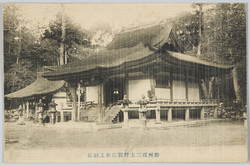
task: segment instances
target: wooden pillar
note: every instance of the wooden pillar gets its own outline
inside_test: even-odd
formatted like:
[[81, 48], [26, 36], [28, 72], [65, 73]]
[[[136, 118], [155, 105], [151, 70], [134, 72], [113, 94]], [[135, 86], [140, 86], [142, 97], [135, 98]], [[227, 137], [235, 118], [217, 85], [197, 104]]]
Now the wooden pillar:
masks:
[[76, 92], [76, 88], [74, 85], [71, 90], [72, 90], [72, 96], [73, 102], [72, 117], [72, 121], [76, 121], [78, 119], [76, 117], [77, 113], [76, 100], [77, 102]]
[[161, 124], [160, 117], [160, 105], [157, 105], [157, 107], [155, 111], [156, 113], [156, 124]]
[[27, 118], [29, 115], [29, 101], [27, 101], [26, 104], [26, 108]]
[[218, 107], [215, 107], [214, 112], [214, 116], [215, 120], [217, 117], [218, 111], [217, 113]]
[[87, 102], [87, 97], [86, 93], [87, 89], [86, 91], [86, 85], [84, 88], [84, 104], [88, 103]]
[[25, 114], [26, 106], [25, 107], [25, 102], [23, 100], [23, 108], [22, 106], [23, 112], [23, 116]]
[[35, 103], [35, 119], [38, 119], [38, 112], [37, 114], [38, 108], [38, 103]]
[[186, 93], [186, 100], [188, 100], [188, 71], [186, 69], [185, 74], [185, 88], [186, 90], [185, 89]]
[[201, 109], [200, 115], [200, 119], [203, 120], [204, 120], [204, 118], [205, 108], [203, 106]]
[[172, 122], [172, 108], [169, 108], [168, 111], [168, 122]]
[[202, 81], [201, 77], [201, 73], [198, 71], [197, 75], [198, 73], [198, 79], [199, 93], [199, 99], [202, 99], [202, 84], [201, 86]]
[[189, 121], [189, 113], [190, 109], [188, 108], [187, 107], [185, 114], [185, 121]]
[[102, 102], [103, 88], [102, 89], [103, 85], [101, 84], [99, 84], [98, 89], [98, 97], [99, 111], [99, 123], [103, 123], [103, 115]]
[[156, 81], [153, 76], [154, 75], [151, 75], [150, 80], [150, 86], [152, 94], [155, 95], [155, 89]]
[[50, 114], [51, 115], [50, 120], [51, 124], [55, 124], [55, 113], [56, 111]]
[[64, 112], [62, 110], [61, 112], [61, 122], [65, 122], [64, 116]]
[[59, 121], [59, 113], [57, 111], [56, 116], [56, 123], [60, 122]]
[[80, 89], [81, 91], [81, 86], [79, 82], [78, 84], [78, 88], [77, 92], [78, 100], [77, 113], [78, 111], [77, 116], [78, 121], [80, 121], [80, 106], [81, 100], [80, 102], [81, 93]]
[[172, 101], [173, 99], [173, 76], [171, 68], [170, 70], [170, 97]]
[[[124, 95], [126, 95], [128, 99], [129, 98], [129, 88], [128, 88], [129, 86], [128, 86], [129, 84], [128, 84], [128, 71], [126, 70], [126, 65], [125, 65], [125, 71], [124, 72], [125, 72], [125, 78], [124, 78]], [[126, 64], [126, 63], [125, 63]]]
[[124, 129], [129, 128], [128, 117], [128, 110], [123, 110], [124, 121], [123, 128]]

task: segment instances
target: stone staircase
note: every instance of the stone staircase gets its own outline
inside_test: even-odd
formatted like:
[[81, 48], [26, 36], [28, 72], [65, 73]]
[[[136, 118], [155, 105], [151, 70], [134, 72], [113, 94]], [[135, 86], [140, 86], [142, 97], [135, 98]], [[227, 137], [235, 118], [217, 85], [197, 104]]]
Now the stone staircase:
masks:
[[115, 118], [116, 118], [119, 113], [121, 109], [121, 106], [119, 105], [110, 105], [112, 106], [108, 106], [105, 110], [105, 112], [103, 120], [104, 123], [112, 123]]
[[[86, 108], [83, 108], [81, 111], [81, 121], [90, 122], [98, 122], [99, 117], [100, 107], [97, 105], [93, 105]], [[112, 123], [113, 121], [118, 115], [120, 111], [121, 107], [120, 105], [110, 105], [104, 109], [104, 113], [103, 122], [106, 123]]]
[[81, 121], [90, 122], [96, 122], [99, 116], [100, 107], [97, 105], [93, 105], [86, 108], [87, 109], [82, 109], [81, 112]]

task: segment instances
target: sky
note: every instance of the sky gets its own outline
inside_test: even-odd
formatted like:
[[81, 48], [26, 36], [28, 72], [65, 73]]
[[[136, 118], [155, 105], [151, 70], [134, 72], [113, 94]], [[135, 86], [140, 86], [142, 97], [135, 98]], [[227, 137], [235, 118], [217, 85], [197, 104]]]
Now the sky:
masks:
[[[114, 28], [127, 27], [133, 25], [150, 22], [163, 18], [169, 18], [174, 17], [184, 12], [190, 12], [194, 10], [192, 4], [168, 3], [157, 3], [145, 4], [141, 3], [133, 4], [108, 4], [110, 3], [103, 4], [94, 3], [71, 4], [69, 3], [64, 5], [66, 15], [70, 17], [74, 22], [78, 23], [81, 27], [85, 29], [89, 29], [92, 25], [98, 22], [103, 22], [108, 23]], [[62, 9], [60, 4], [45, 3], [41, 4], [37, 3], [30, 4], [26, 3], [18, 4], [18, 5], [25, 20], [28, 26], [32, 27], [41, 26], [46, 26], [51, 20], [55, 19], [55, 15]]]

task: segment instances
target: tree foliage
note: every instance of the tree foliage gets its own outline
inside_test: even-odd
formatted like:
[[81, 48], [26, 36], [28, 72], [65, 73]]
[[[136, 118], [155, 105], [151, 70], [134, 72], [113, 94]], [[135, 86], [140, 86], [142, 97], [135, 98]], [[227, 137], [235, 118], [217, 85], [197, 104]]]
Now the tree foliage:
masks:
[[[200, 41], [201, 41], [201, 50], [202, 58], [208, 61], [224, 64], [228, 64], [237, 66], [238, 80], [239, 87], [244, 103], [246, 103], [246, 26], [246, 4], [240, 3], [220, 3], [216, 4], [203, 4], [202, 14], [198, 8], [200, 4], [194, 4], [195, 8], [194, 13], [185, 14], [174, 21], [175, 32], [178, 38], [188, 51], [183, 53], [195, 55]], [[5, 94], [15, 91], [28, 85], [34, 81], [36, 76], [36, 72], [40, 70], [43, 66], [50, 65], [57, 65], [58, 63], [60, 42], [62, 42], [62, 15], [60, 12], [54, 21], [51, 21], [40, 38], [39, 38], [24, 25], [22, 17], [17, 6], [9, 4], [4, 6], [3, 14], [4, 40], [4, 72]], [[99, 23], [92, 27], [92, 31], [83, 30], [69, 18], [66, 16], [66, 29], [65, 48], [68, 54], [69, 61], [73, 61], [85, 57], [90, 56], [94, 47], [104, 46], [112, 40], [114, 34], [109, 24]], [[199, 25], [201, 28], [202, 38], [199, 37]], [[202, 17], [202, 23], [199, 21], [201, 15]]]
[[5, 93], [13, 92], [19, 89], [24, 87], [33, 82], [35, 75], [32, 71], [34, 66], [30, 64], [28, 66], [29, 61], [25, 61], [24, 59], [28, 58], [30, 54], [29, 53], [29, 49], [33, 42], [33, 36], [29, 32], [27, 28], [22, 25], [22, 18], [19, 11], [18, 7], [13, 4], [9, 4], [4, 6], [4, 15], [3, 13], [4, 19], [3, 23], [4, 29], [4, 73], [5, 71], [4, 78], [4, 85]]
[[56, 46], [57, 43], [53, 42], [54, 41], [41, 40], [41, 38], [37, 38], [35, 34], [30, 31], [23, 23], [22, 15], [20, 14], [19, 9], [16, 5], [13, 4], [9, 5], [4, 5], [4, 20], [3, 24], [4, 28], [4, 90], [5, 94], [21, 89], [35, 81], [36, 73], [45, 65], [57, 65], [57, 60], [56, 55], [58, 54]]
[[[42, 69], [44, 65], [45, 66], [57, 65], [59, 56], [59, 46], [62, 39], [61, 36], [62, 32], [61, 25], [61, 13], [58, 14], [56, 20], [52, 21], [47, 28], [44, 29], [44, 33], [39, 36], [38, 37], [36, 32], [40, 29], [34, 32], [27, 28], [17, 6], [12, 4], [10, 5], [5, 5], [4, 8], [4, 71], [5, 73], [4, 78], [5, 94], [13, 92], [25, 87], [35, 81], [36, 77], [36, 73]], [[66, 38], [65, 42], [68, 53], [79, 54], [77, 48], [81, 45], [83, 47], [90, 47], [89, 37], [90, 38], [89, 32], [83, 30], [72, 21], [68, 18], [66, 18]], [[73, 57], [72, 60], [76, 60]]]
[[210, 9], [206, 12], [204, 16], [205, 24], [203, 46], [203, 54], [211, 58], [211, 54], [213, 54], [214, 58], [213, 60], [219, 61], [225, 64], [231, 64], [236, 65], [234, 64], [245, 62], [246, 58], [246, 8], [245, 4], [241, 3], [231, 3], [233, 4], [225, 3], [221, 3]]
[[[89, 39], [90, 41], [90, 35], [88, 31], [86, 30], [81, 29], [81, 27], [76, 24], [68, 17], [65, 18], [66, 30], [66, 35], [65, 42], [67, 51], [68, 50], [74, 48], [75, 43], [76, 44], [88, 47], [90, 44]], [[51, 41], [52, 40], [56, 41], [59, 47], [61, 41], [62, 43], [62, 17], [61, 19], [62, 15], [63, 14], [59, 13], [54, 21], [50, 22], [49, 26], [48, 27], [43, 34], [42, 39], [47, 39]]]
[[[242, 3], [229, 3], [207, 4], [199, 4], [201, 3], [193, 5], [195, 9], [194, 13], [189, 13], [175, 19], [175, 27], [176, 34], [180, 42], [184, 45], [186, 50], [185, 54], [194, 55], [194, 57], [197, 53], [198, 46], [199, 41], [201, 41], [201, 58], [208, 61], [228, 65], [234, 65], [237, 71], [230, 75], [224, 75], [224, 81], [226, 76], [230, 77], [231, 80], [227, 79], [226, 81], [230, 81], [234, 83], [235, 94], [238, 101], [240, 98], [242, 103], [246, 105], [246, 93], [247, 89], [246, 84], [246, 5]], [[222, 84], [233, 85], [226, 82], [219, 81], [221, 82], [220, 88], [224, 88], [224, 94], [228, 89]], [[200, 13], [199, 8], [201, 5], [203, 9], [202, 13]], [[199, 31], [201, 31], [201, 38], [199, 35]], [[202, 21], [200, 23], [200, 17], [202, 17]], [[201, 30], [198, 29], [201, 24]], [[226, 95], [222, 97], [229, 97]], [[231, 79], [234, 78], [234, 81]]]
[[203, 57], [207, 60], [223, 64], [230, 64], [236, 67], [236, 77], [238, 85], [239, 91], [237, 91], [241, 94], [243, 104], [246, 104], [246, 93], [247, 89], [246, 84], [246, 5], [242, 3], [220, 3], [209, 9], [204, 15], [204, 25], [205, 23], [204, 29], [202, 45], [203, 49]]
[[12, 63], [16, 62], [16, 58], [19, 52], [20, 47], [19, 44], [19, 29], [18, 29], [20, 25], [21, 19], [19, 15], [19, 11], [17, 7], [14, 5], [6, 5], [3, 11], [3, 19], [4, 37], [4, 57], [5, 55], [4, 67], [5, 71]]

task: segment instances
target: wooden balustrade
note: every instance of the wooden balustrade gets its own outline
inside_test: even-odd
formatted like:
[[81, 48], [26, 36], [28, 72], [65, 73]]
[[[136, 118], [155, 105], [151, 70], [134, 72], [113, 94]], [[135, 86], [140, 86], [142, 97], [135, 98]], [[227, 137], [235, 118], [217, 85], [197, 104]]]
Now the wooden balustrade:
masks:
[[[158, 124], [162, 123], [161, 122], [160, 116], [161, 110], [167, 110], [168, 116], [168, 122], [172, 122], [172, 111], [175, 110], [180, 110], [185, 109], [185, 121], [189, 121], [190, 115], [190, 111], [192, 108], [196, 108], [200, 109], [200, 119], [203, 120], [204, 118], [204, 109], [208, 107], [210, 108], [214, 108], [216, 113], [216, 111], [218, 106], [218, 100], [159, 100], [155, 101], [150, 101], [146, 106], [146, 111], [149, 111], [154, 110], [156, 113], [156, 119], [155, 123]], [[132, 103], [125, 107], [120, 109], [124, 112], [124, 128], [127, 128], [128, 126], [128, 112], [131, 111], [139, 111], [140, 113], [140, 105], [136, 102], [132, 102]], [[216, 116], [218, 115], [214, 115], [214, 118], [218, 117]]]
[[[218, 106], [219, 103], [218, 100], [212, 99], [208, 100], [163, 100], [149, 101], [149, 105], [148, 103], [147, 106], [149, 109], [155, 109], [157, 104], [158, 104], [163, 107], [200, 107], [205, 106], [210, 107], [214, 107]], [[139, 104], [138, 106], [137, 102], [132, 101], [132, 104], [129, 104], [129, 109], [135, 109], [139, 108]]]

